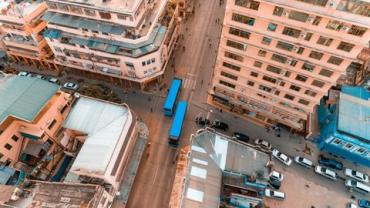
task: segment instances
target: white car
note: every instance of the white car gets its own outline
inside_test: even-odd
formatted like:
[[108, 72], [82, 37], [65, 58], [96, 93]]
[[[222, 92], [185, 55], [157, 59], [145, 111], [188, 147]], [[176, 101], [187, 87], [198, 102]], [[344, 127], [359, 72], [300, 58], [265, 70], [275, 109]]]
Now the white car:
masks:
[[78, 85], [78, 84], [71, 82], [67, 82], [62, 86], [65, 88], [71, 90], [77, 90], [79, 86]]
[[57, 78], [53, 77], [49, 78], [48, 81], [52, 83], [59, 84], [60, 82]]
[[286, 155], [275, 149], [272, 151], [272, 155], [277, 159], [283, 163], [288, 166], [292, 163], [292, 160]]
[[348, 203], [346, 207], [347, 208], [358, 208], [355, 204], [351, 203]]
[[269, 178], [273, 180], [277, 180], [281, 182], [282, 182], [284, 178], [283, 174], [274, 170], [275, 171], [273, 171], [269, 174]]
[[257, 139], [253, 142], [258, 146], [259, 146], [264, 149], [269, 150], [271, 150], [272, 146], [270, 143], [264, 140], [260, 139]]
[[349, 177], [359, 181], [361, 182], [368, 183], [369, 181], [369, 177], [365, 174], [358, 171], [347, 168], [346, 167], [344, 174], [345, 172], [345, 175]]
[[294, 156], [294, 161], [298, 164], [303, 166], [307, 168], [311, 168], [313, 166], [313, 162], [312, 161], [305, 158], [304, 157], [296, 156], [295, 158]]
[[29, 76], [30, 74], [31, 73], [24, 71], [22, 71], [18, 73], [18, 76]]
[[285, 199], [285, 193], [269, 189], [265, 189], [265, 196], [268, 197], [272, 198], [281, 199], [279, 200]]
[[365, 184], [352, 179], [348, 179], [345, 181], [345, 185], [348, 189], [349, 187], [350, 192], [354, 190], [355, 191], [366, 194], [369, 194], [370, 192], [370, 187], [366, 185]]
[[332, 180], [337, 180], [337, 173], [332, 170], [329, 169], [325, 167], [323, 167], [319, 165], [318, 164], [315, 168], [315, 172], [319, 174]]

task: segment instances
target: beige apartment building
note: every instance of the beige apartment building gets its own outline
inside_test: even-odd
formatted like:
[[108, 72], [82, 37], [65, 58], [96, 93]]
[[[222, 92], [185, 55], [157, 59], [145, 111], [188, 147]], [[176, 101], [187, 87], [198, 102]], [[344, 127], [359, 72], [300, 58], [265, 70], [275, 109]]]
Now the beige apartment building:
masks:
[[[222, 36], [219, 46], [217, 59], [214, 71], [213, 82], [208, 102], [218, 106], [262, 124], [282, 124], [307, 135], [311, 133], [311, 120], [316, 108], [322, 97], [327, 95], [330, 88], [336, 85], [339, 78], [343, 78], [350, 72], [359, 75], [363, 75], [364, 66], [364, 48], [369, 47], [370, 33], [370, 5], [369, 1], [339, 0], [228, 0], [223, 25]], [[358, 77], [356, 82], [360, 82], [362, 77]], [[361, 54], [362, 59], [357, 58]]]
[[42, 32], [46, 27], [46, 21], [41, 20], [41, 16], [47, 11], [47, 5], [43, 1], [17, 0], [0, 0], [0, 30], [2, 34], [2, 42], [6, 50], [9, 57], [18, 62], [28, 65], [32, 65], [38, 68], [43, 69], [53, 70], [57, 69], [57, 65], [53, 61], [53, 54], [46, 41], [42, 36]]
[[178, 35], [178, 6], [176, 1], [164, 0], [129, 0], [125, 1], [113, 0], [47, 0], [48, 10], [42, 18], [47, 24], [47, 29], [43, 34], [55, 56], [55, 62], [66, 67], [68, 72], [79, 74], [92, 78], [97, 78], [112, 82], [122, 86], [138, 86], [142, 88], [151, 81], [160, 80], [167, 64]]

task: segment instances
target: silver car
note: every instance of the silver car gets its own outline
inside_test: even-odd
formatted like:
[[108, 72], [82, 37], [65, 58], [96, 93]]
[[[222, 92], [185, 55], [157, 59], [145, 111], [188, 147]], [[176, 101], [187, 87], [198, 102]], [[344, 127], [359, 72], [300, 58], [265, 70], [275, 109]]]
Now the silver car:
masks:
[[313, 166], [313, 162], [312, 161], [305, 158], [304, 157], [296, 156], [295, 158], [294, 156], [294, 161], [298, 164], [303, 166], [307, 168], [311, 168]]
[[337, 173], [332, 170], [329, 169], [321, 166], [319, 165], [318, 164], [315, 168], [315, 172], [319, 174], [332, 180], [337, 180]]

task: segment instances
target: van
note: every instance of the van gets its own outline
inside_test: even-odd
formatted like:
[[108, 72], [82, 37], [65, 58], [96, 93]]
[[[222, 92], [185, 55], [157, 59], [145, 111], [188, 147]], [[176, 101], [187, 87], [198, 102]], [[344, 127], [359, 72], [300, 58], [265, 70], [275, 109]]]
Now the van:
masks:
[[285, 193], [269, 189], [265, 189], [265, 196], [271, 198], [279, 199], [280, 200], [284, 200], [285, 198]]
[[370, 193], [370, 187], [362, 183], [355, 180], [349, 179], [348, 178], [345, 182], [345, 186], [348, 188], [350, 189], [348, 190], [353, 190], [361, 193], [368, 194]]

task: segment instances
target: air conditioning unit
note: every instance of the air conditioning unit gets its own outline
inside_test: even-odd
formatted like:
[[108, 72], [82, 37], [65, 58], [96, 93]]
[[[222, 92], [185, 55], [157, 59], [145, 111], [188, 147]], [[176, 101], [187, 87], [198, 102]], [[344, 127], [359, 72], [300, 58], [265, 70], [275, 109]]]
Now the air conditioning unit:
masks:
[[344, 26], [340, 29], [343, 31], [348, 32], [350, 28], [346, 26]]
[[286, 63], [286, 64], [290, 65], [291, 64], [293, 60], [292, 59], [288, 59]]
[[289, 11], [285, 10], [284, 9], [283, 16], [288, 17], [289, 15]]
[[293, 49], [294, 52], [298, 52], [299, 48], [300, 47], [294, 46]]
[[329, 2], [329, 6], [333, 8], [334, 8], [338, 5], [337, 4], [335, 0], [330, 0]]
[[305, 32], [301, 34], [300, 35], [301, 38], [305, 38], [306, 37], [306, 33]]

